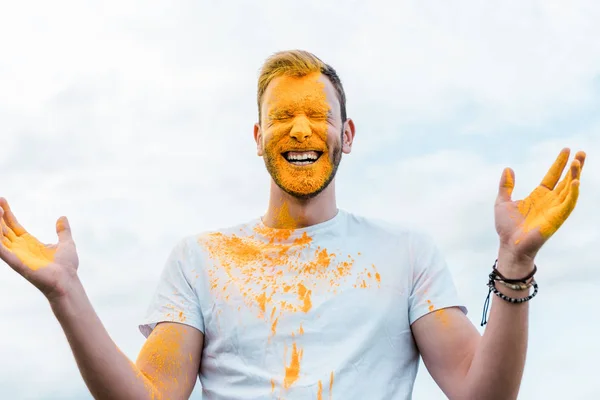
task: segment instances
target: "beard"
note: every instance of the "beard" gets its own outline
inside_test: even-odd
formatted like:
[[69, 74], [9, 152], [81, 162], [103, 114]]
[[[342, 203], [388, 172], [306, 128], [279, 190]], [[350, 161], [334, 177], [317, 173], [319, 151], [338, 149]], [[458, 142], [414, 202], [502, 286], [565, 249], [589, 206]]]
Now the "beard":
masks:
[[[342, 140], [330, 151], [324, 152], [317, 161], [310, 165], [301, 167], [295, 166], [288, 162], [277, 149], [272, 149], [266, 148], [264, 152], [263, 157], [267, 170], [278, 187], [288, 194], [298, 199], [307, 200], [315, 197], [328, 187], [335, 177], [339, 165], [342, 157]], [[341, 136], [343, 139], [343, 130]]]

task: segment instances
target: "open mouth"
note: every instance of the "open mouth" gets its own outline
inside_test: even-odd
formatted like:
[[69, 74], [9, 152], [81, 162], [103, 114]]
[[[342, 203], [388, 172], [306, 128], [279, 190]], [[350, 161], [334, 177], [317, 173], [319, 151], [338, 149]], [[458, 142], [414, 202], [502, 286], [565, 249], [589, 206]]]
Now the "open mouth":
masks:
[[310, 165], [316, 162], [321, 156], [324, 152], [311, 150], [309, 151], [290, 151], [282, 153], [282, 155], [289, 163], [293, 165], [300, 166]]

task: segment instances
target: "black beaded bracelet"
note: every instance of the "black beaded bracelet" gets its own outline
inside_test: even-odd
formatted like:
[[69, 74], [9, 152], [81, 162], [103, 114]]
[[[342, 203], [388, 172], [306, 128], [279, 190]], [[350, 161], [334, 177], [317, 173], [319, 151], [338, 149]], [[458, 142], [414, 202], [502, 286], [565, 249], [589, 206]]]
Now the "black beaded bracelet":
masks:
[[530, 295], [526, 297], [522, 298], [512, 298], [505, 295], [498, 290], [493, 283], [487, 285], [489, 286], [491, 291], [495, 294], [502, 299], [511, 303], [522, 303], [531, 300], [538, 292], [538, 286], [535, 280], [531, 282], [534, 288], [534, 292]]

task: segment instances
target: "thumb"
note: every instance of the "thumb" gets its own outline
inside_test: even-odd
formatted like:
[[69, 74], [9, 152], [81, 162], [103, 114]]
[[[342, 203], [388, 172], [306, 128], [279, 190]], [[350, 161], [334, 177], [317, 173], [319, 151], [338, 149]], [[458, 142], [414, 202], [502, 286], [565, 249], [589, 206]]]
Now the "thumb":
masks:
[[515, 181], [515, 177], [514, 172], [511, 168], [504, 168], [500, 182], [498, 196], [498, 201], [503, 202], [510, 202], [512, 193], [514, 188]]
[[56, 231], [59, 239], [59, 243], [60, 243], [72, 240], [71, 228], [70, 227], [68, 220], [65, 216], [62, 216], [57, 220], [56, 225]]

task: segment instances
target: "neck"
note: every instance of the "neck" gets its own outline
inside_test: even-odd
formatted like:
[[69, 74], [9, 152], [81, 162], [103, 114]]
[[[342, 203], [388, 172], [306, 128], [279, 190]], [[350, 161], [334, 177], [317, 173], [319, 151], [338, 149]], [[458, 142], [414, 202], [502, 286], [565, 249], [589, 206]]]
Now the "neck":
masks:
[[310, 199], [298, 199], [284, 192], [272, 181], [271, 183], [270, 196], [268, 208], [262, 220], [265, 225], [271, 228], [280, 229], [293, 229], [302, 228], [314, 225], [330, 220], [337, 214], [337, 210], [335, 194], [335, 178], [324, 190], [315, 197]]

